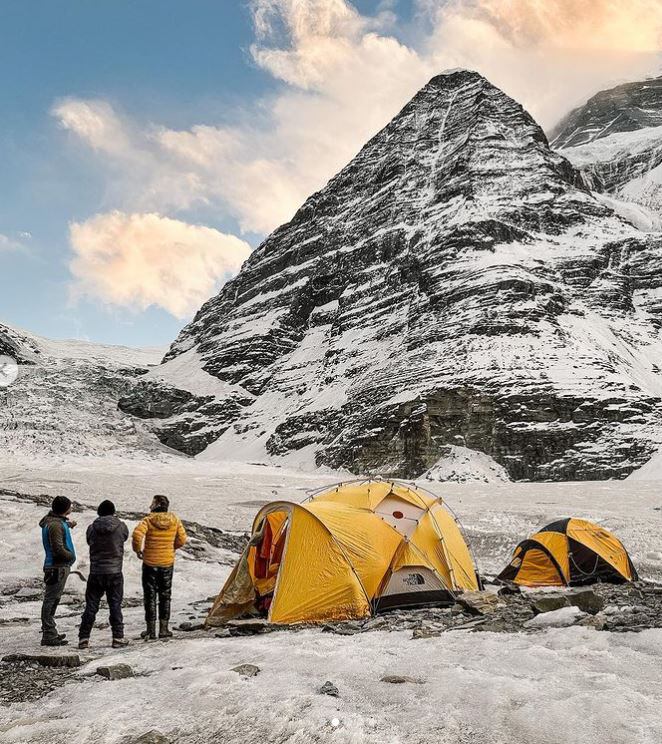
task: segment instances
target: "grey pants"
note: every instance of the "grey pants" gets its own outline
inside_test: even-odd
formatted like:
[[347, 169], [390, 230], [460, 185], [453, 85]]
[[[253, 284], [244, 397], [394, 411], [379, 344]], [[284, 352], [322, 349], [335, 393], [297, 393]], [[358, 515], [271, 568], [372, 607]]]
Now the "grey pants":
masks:
[[42, 634], [45, 639], [52, 639], [57, 637], [57, 628], [55, 620], [55, 615], [70, 572], [70, 567], [64, 567], [62, 568], [50, 568], [44, 569], [44, 581], [45, 587], [41, 613], [42, 629]]

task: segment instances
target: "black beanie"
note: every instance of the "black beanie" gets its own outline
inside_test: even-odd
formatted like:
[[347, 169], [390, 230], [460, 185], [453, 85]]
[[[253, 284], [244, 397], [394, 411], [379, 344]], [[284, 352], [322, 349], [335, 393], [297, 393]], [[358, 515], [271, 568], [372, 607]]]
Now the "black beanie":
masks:
[[167, 512], [169, 508], [169, 499], [164, 495], [158, 494], [154, 495], [152, 503], [152, 511], [157, 512]]
[[106, 516], [110, 516], [114, 515], [116, 510], [113, 502], [109, 500], [103, 500], [99, 505], [97, 510], [97, 514], [101, 517]]
[[51, 507], [52, 511], [55, 515], [61, 516], [65, 514], [70, 508], [72, 504], [71, 500], [66, 497], [62, 496], [58, 496], [53, 499]]

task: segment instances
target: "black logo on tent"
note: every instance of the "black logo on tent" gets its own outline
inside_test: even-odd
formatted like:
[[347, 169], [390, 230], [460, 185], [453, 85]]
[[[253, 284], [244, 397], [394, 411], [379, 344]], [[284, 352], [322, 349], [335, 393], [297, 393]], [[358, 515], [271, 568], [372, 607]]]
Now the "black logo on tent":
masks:
[[420, 574], [416, 573], [406, 575], [408, 576], [402, 579], [402, 582], [410, 586], [417, 586], [424, 585], [425, 581], [424, 577]]

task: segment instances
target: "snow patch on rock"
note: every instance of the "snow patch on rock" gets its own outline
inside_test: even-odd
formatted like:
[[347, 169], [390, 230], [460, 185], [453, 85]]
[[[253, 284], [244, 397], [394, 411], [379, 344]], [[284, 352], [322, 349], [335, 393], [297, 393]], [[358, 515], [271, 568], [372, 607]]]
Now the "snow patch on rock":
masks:
[[447, 481], [462, 482], [479, 481], [487, 483], [492, 482], [505, 482], [510, 481], [507, 471], [492, 458], [484, 453], [460, 446], [452, 445], [448, 447], [448, 452], [437, 461], [423, 476], [426, 480], [437, 481]]

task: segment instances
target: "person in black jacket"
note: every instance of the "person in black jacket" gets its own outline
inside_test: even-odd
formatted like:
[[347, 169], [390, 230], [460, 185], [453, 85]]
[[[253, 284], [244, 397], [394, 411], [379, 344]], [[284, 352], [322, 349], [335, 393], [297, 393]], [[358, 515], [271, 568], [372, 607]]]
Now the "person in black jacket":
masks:
[[38, 522], [42, 532], [42, 541], [45, 553], [45, 557], [43, 566], [45, 587], [41, 613], [42, 633], [41, 646], [57, 646], [68, 645], [64, 634], [58, 634], [55, 619], [55, 615], [73, 564], [77, 560], [71, 532], [77, 523], [68, 519], [72, 509], [72, 502], [66, 496], [56, 496], [52, 502], [51, 511]]
[[90, 572], [86, 592], [86, 604], [79, 630], [79, 648], [83, 649], [89, 647], [89, 640], [102, 597], [105, 593], [108, 602], [113, 640], [112, 644], [113, 648], [120, 648], [129, 644], [124, 637], [124, 631], [122, 610], [123, 594], [123, 566], [124, 544], [129, 535], [128, 527], [115, 514], [115, 505], [107, 499], [100, 504], [97, 511], [98, 517], [88, 528], [86, 534], [90, 552]]

